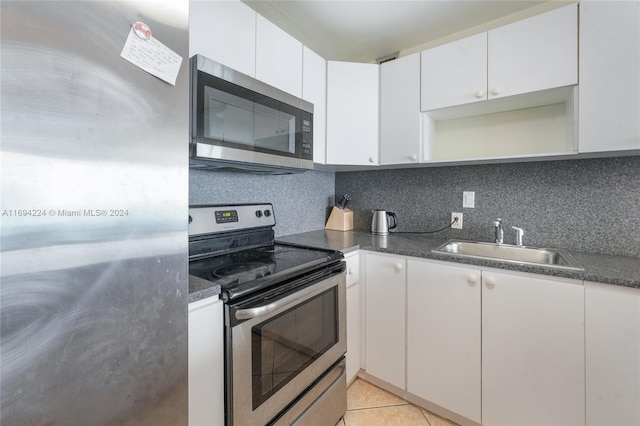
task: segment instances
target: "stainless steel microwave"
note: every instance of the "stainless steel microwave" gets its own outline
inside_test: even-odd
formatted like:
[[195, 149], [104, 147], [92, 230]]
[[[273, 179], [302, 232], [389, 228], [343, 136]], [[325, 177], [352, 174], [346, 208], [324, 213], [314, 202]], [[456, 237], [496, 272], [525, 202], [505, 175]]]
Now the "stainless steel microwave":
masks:
[[191, 79], [191, 127], [190, 166], [196, 168], [232, 168], [265, 172], [288, 172], [313, 168], [313, 104], [285, 92], [200, 55], [195, 55], [190, 59]]

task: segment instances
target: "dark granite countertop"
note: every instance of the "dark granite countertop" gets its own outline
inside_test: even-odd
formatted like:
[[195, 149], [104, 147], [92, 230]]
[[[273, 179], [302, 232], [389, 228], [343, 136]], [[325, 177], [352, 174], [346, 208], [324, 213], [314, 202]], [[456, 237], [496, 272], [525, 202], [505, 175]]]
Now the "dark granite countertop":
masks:
[[189, 293], [188, 302], [191, 303], [204, 299], [211, 297], [215, 297], [218, 298], [221, 292], [220, 286], [214, 284], [214, 283], [192, 275], [189, 275]]
[[357, 250], [365, 250], [444, 261], [509, 270], [575, 279], [636, 288], [640, 288], [640, 257], [625, 257], [604, 255], [567, 251], [585, 270], [579, 271], [558, 269], [541, 266], [535, 266], [476, 259], [462, 258], [432, 253], [430, 252], [448, 240], [413, 234], [392, 234], [386, 237], [375, 236], [367, 232], [359, 231], [338, 231], [321, 230], [285, 236], [277, 238], [278, 242], [291, 243], [341, 251], [345, 253]]

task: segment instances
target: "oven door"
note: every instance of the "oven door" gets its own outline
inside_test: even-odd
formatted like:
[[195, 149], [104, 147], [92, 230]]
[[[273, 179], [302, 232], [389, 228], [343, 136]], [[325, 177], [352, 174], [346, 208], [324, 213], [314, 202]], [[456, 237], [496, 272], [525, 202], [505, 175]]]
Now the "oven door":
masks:
[[240, 310], [228, 305], [228, 314], [242, 322], [230, 328], [230, 338], [227, 342], [227, 384], [231, 383], [231, 389], [227, 388], [233, 399], [227, 401], [227, 422], [234, 425], [263, 425], [272, 420], [297, 398], [340, 359], [346, 353], [346, 289], [344, 268], [340, 268], [339, 274], [317, 280], [292, 293], [248, 308], [244, 306]]

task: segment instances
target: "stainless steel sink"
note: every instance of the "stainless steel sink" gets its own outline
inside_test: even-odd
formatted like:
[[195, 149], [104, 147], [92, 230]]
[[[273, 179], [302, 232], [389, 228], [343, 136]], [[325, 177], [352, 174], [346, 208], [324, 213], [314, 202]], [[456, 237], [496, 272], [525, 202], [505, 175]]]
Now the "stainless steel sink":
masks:
[[581, 266], [571, 258], [569, 254], [561, 250], [555, 249], [526, 247], [503, 244], [487, 243], [465, 241], [451, 240], [431, 251], [435, 253], [470, 258], [484, 259], [512, 263], [533, 265], [574, 270], [584, 270]]

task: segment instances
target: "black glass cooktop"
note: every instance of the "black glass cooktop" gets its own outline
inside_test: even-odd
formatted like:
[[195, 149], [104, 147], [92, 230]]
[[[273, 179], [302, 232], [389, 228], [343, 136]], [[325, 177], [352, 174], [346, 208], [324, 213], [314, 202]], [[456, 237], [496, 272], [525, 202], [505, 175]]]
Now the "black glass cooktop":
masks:
[[336, 262], [343, 258], [341, 252], [276, 243], [271, 245], [243, 250], [232, 253], [218, 255], [190, 261], [189, 268], [190, 274], [214, 283], [221, 286], [221, 292], [225, 300], [235, 299], [268, 288], [295, 277]]

